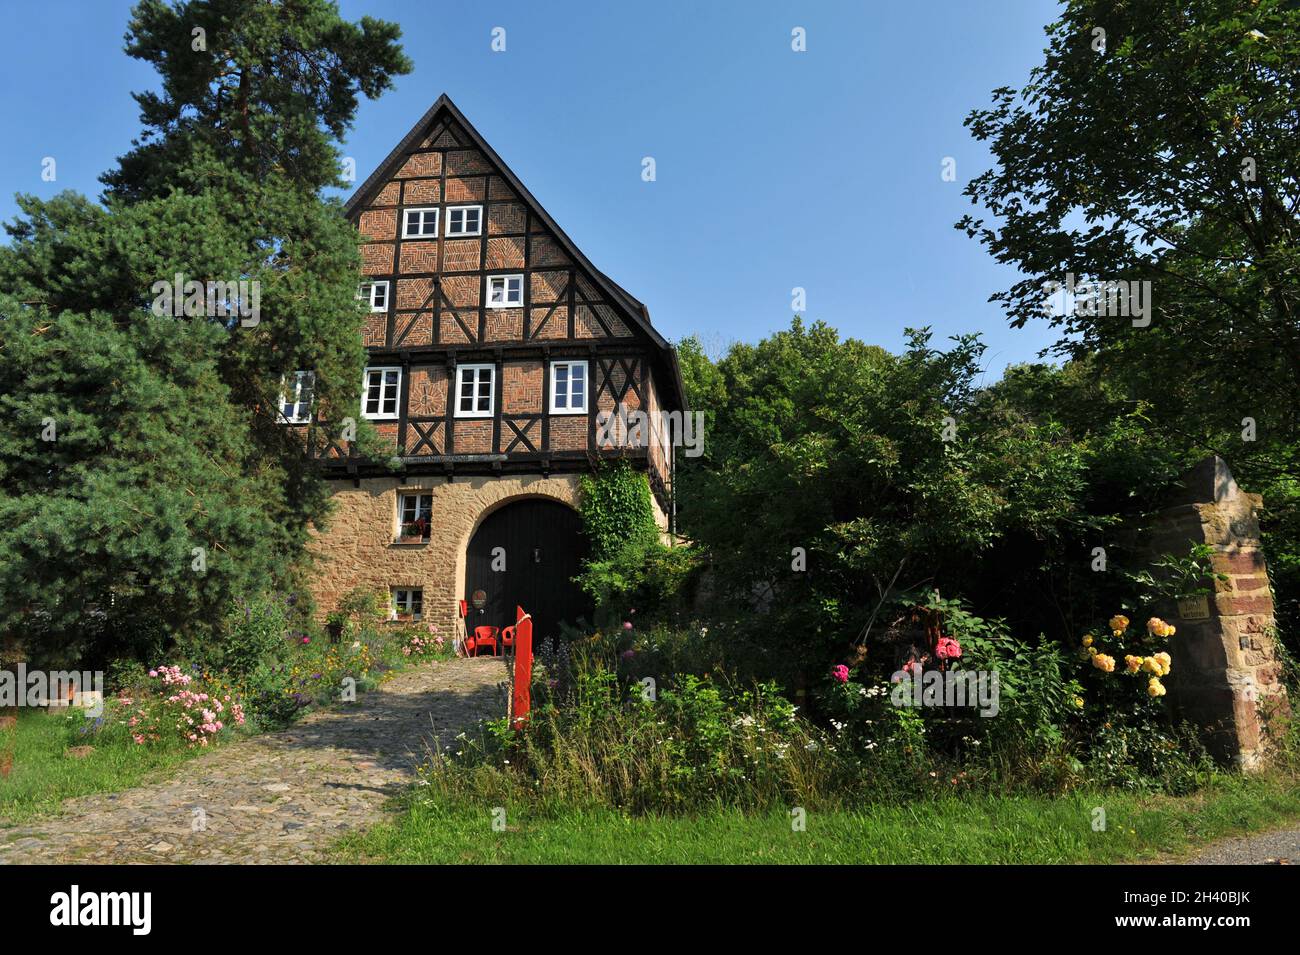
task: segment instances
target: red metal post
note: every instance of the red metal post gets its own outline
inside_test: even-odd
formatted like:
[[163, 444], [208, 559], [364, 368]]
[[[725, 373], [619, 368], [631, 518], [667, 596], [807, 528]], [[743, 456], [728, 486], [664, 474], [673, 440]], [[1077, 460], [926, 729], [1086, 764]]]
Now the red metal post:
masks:
[[512, 709], [512, 723], [518, 725], [527, 721], [530, 708], [530, 696], [532, 672], [532, 619], [522, 608], [517, 606], [517, 622], [515, 626], [515, 661]]

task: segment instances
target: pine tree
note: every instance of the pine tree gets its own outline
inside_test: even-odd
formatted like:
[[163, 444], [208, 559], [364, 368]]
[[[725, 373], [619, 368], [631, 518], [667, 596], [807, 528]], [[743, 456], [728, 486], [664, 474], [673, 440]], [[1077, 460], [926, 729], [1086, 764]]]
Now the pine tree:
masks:
[[[92, 639], [96, 656], [157, 651], [175, 636], [214, 640], [231, 598], [293, 583], [303, 567], [308, 525], [327, 516], [328, 495], [295, 435], [276, 418], [283, 379], [301, 368], [315, 371], [318, 406], [325, 409], [356, 409], [365, 357], [360, 332], [358, 236], [335, 202], [321, 199], [322, 188], [339, 184], [339, 140], [353, 120], [358, 96], [376, 97], [411, 66], [398, 45], [398, 27], [368, 18], [352, 25], [326, 0], [194, 0], [174, 5], [145, 0], [133, 10], [126, 51], [159, 69], [161, 92], [137, 94], [145, 132], [105, 177], [104, 205], [68, 193], [47, 201], [22, 196], [9, 247], [0, 253], [0, 460], [0, 632], [80, 654]], [[232, 300], [245, 314], [171, 314], [165, 292], [181, 275], [182, 281], [248, 283]]]

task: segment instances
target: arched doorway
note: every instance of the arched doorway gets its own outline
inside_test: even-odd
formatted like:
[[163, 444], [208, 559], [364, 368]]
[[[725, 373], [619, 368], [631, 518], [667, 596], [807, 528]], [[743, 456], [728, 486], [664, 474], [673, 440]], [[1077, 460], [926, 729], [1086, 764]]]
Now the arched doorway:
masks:
[[[580, 617], [590, 615], [590, 603], [573, 579], [579, 572], [589, 549], [578, 512], [559, 502], [543, 498], [526, 498], [509, 503], [488, 515], [471, 537], [467, 550], [465, 597], [469, 610], [468, 628], [486, 625], [502, 627], [515, 623], [515, 605], [522, 606], [534, 619], [534, 640], [538, 643], [558, 634], [559, 621], [574, 623]], [[473, 594], [481, 589], [486, 599], [481, 610], [474, 609]]]

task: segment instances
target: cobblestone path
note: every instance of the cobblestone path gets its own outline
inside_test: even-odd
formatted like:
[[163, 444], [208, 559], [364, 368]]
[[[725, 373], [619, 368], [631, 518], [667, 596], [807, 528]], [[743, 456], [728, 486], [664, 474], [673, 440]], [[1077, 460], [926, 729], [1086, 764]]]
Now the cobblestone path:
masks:
[[344, 834], [378, 820], [385, 800], [414, 780], [414, 766], [423, 759], [435, 735], [444, 743], [478, 719], [504, 714], [504, 697], [496, 688], [508, 676], [500, 658], [481, 658], [431, 662], [398, 674], [374, 691], [359, 695], [357, 704], [311, 714], [285, 730], [231, 743], [177, 767], [166, 779], [123, 792], [80, 797], [66, 801], [60, 816], [28, 821], [0, 832], [0, 863], [297, 863], [321, 861], [323, 850]]

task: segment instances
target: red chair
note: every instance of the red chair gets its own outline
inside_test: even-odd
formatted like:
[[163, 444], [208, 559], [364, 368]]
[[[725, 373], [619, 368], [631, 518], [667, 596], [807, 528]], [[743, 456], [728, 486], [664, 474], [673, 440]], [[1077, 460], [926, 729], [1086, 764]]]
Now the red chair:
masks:
[[503, 652], [506, 650], [513, 650], [515, 643], [515, 628], [512, 626], [507, 626], [500, 631]]
[[467, 648], [475, 656], [479, 655], [479, 651], [485, 646], [490, 645], [494, 656], [498, 655], [497, 635], [500, 629], [494, 626], [480, 626], [475, 628], [474, 635]]

